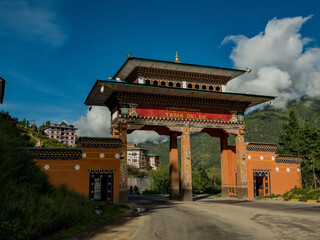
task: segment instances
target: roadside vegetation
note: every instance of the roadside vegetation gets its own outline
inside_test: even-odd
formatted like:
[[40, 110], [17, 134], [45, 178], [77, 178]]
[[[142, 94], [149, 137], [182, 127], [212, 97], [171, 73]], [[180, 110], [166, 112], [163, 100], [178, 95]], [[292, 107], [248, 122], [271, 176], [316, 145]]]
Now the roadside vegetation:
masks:
[[[204, 193], [215, 194], [219, 193], [221, 191], [220, 186], [221, 183], [219, 177], [210, 178], [207, 173], [206, 169], [200, 165], [192, 170], [192, 181], [193, 193], [197, 193], [200, 194]], [[145, 194], [158, 193], [163, 193], [161, 194], [169, 193], [169, 165], [165, 164], [160, 164], [158, 169], [150, 172], [152, 180], [152, 186], [151, 190], [146, 191]]]
[[[24, 148], [35, 146], [28, 135], [20, 131], [19, 122], [16, 118], [12, 118], [8, 113], [0, 112], [0, 180], [1, 184], [0, 193], [0, 239], [36, 239], [61, 230], [65, 230], [73, 227], [81, 230], [84, 226], [88, 226], [107, 219], [122, 212], [120, 206], [100, 206], [86, 197], [68, 189], [65, 185], [55, 187], [48, 182], [48, 178], [34, 162], [28, 151]], [[102, 217], [95, 214], [95, 210], [99, 208], [105, 213]]]
[[288, 199], [296, 199], [313, 200], [320, 200], [320, 189], [305, 188], [299, 189], [300, 188], [295, 188], [287, 192], [283, 195], [283, 198]]
[[128, 175], [129, 177], [133, 177], [142, 178], [147, 177], [149, 176], [149, 172], [147, 171], [140, 170], [140, 169], [131, 165], [129, 165], [127, 166], [128, 170]]

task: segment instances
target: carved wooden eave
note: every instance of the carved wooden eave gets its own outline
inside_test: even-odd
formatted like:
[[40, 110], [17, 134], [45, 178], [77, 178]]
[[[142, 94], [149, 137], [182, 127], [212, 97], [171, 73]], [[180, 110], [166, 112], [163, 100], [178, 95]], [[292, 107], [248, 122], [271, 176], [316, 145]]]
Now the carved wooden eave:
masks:
[[82, 157], [82, 151], [81, 149], [73, 148], [28, 148], [28, 149], [35, 159], [52, 160], [80, 160]]
[[264, 152], [270, 152], [275, 153], [277, 149], [277, 144], [261, 143], [255, 143], [249, 142], [251, 143], [246, 143], [246, 147], [247, 151], [251, 151]]
[[275, 161], [276, 163], [289, 164], [301, 164], [302, 160], [303, 160], [302, 157], [298, 156], [290, 155], [276, 155]]
[[193, 72], [180, 71], [174, 70], [154, 68], [142, 67], [139, 66], [134, 68], [124, 81], [132, 83], [138, 79], [138, 78], [142, 77], [146, 79], [168, 80], [181, 81], [194, 82], [205, 83], [220, 84], [225, 85], [231, 80], [231, 76], [218, 75]]
[[[124, 80], [132, 78], [128, 76], [131, 74], [138, 74], [133, 70], [137, 67], [144, 71], [144, 74], [155, 77], [166, 76], [167, 80], [169, 77], [176, 80], [198, 81], [196, 77], [199, 77], [206, 81], [212, 78], [219, 80], [219, 76], [225, 82], [237, 77], [245, 73], [247, 71], [243, 70], [226, 68], [210, 66], [184, 63], [178, 62], [174, 62], [158, 60], [141, 58], [129, 57], [113, 77], [113, 79], [118, 79]], [[209, 77], [210, 74], [214, 77]]]
[[120, 139], [114, 138], [109, 138], [91, 137], [80, 137], [77, 141], [76, 143], [82, 148], [120, 148], [121, 144]]
[[223, 92], [214, 92], [190, 89], [181, 89], [169, 87], [152, 86], [122, 82], [97, 80], [85, 102], [86, 105], [101, 106], [108, 106], [111, 111], [116, 103], [135, 103], [154, 104], [166, 106], [187, 107], [191, 107], [217, 109], [224, 109], [240, 111], [244, 111], [248, 108], [267, 101], [273, 100], [276, 97], [270, 96], [266, 96], [247, 94], [243, 94]]

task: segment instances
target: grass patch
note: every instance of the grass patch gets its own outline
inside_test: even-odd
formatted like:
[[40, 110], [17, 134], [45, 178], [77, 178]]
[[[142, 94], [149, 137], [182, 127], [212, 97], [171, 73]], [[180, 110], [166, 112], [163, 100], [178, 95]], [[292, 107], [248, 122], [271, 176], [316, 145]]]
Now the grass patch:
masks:
[[67, 229], [63, 229], [59, 232], [50, 237], [48, 237], [48, 239], [53, 240], [61, 240], [69, 238], [90, 228], [96, 225], [107, 222], [107, 221], [116, 216], [118, 216], [122, 214], [128, 207], [124, 205], [107, 205], [105, 206], [101, 206], [101, 210], [105, 213], [101, 216], [96, 216], [87, 218], [81, 221], [75, 225]]
[[262, 197], [264, 198], [271, 199], [281, 197], [281, 195], [279, 194], [275, 195], [273, 192], [272, 194]]
[[[8, 113], [0, 112], [0, 181], [1, 185], [0, 192], [0, 239], [16, 240], [23, 239], [37, 239], [54, 233], [63, 230], [72, 234], [77, 231], [106, 220], [115, 215], [120, 214], [121, 206], [100, 206], [95, 202], [80, 194], [67, 188], [67, 186], [63, 185], [56, 187], [50, 184], [48, 180], [48, 176], [36, 165], [26, 147], [33, 146], [29, 136], [23, 133], [17, 128], [18, 120], [11, 117]], [[98, 207], [103, 208], [104, 216], [97, 216], [95, 212]]]
[[283, 198], [288, 199], [298, 199], [315, 200], [320, 200], [320, 189], [316, 189], [306, 188], [302, 189], [298, 188], [294, 188], [292, 189], [284, 194], [283, 193]]

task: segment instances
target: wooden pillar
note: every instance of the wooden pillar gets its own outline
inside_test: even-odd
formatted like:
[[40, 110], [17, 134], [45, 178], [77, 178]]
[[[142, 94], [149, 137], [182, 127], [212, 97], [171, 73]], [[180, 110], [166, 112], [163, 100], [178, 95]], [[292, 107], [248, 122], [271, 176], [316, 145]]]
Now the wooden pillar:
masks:
[[190, 139], [190, 130], [189, 126], [185, 127], [182, 127], [181, 144], [181, 200], [186, 201], [193, 201], [192, 190], [192, 177], [191, 160]]
[[220, 138], [220, 142], [221, 160], [221, 191], [222, 197], [228, 197], [229, 195], [229, 187], [230, 183], [229, 180], [229, 170], [228, 172], [230, 166], [229, 165], [228, 147], [228, 134], [223, 134], [222, 138], [221, 136]]
[[128, 197], [127, 178], [127, 131], [127, 124], [125, 123], [120, 123], [120, 126], [119, 137], [121, 141], [121, 151], [120, 170], [120, 187], [119, 202], [121, 203], [125, 203], [128, 201]]
[[170, 174], [169, 172], [170, 186], [169, 192], [170, 196], [170, 199], [176, 200], [180, 198], [179, 182], [179, 178], [178, 159], [177, 138], [177, 134], [175, 133], [170, 132], [170, 164], [169, 168]]
[[239, 129], [238, 131], [237, 129], [236, 142], [236, 149], [237, 169], [237, 194], [238, 198], [242, 199], [244, 198], [248, 198], [248, 193], [247, 176], [247, 172], [245, 154], [245, 148], [246, 148], [244, 140], [244, 131], [243, 129]]

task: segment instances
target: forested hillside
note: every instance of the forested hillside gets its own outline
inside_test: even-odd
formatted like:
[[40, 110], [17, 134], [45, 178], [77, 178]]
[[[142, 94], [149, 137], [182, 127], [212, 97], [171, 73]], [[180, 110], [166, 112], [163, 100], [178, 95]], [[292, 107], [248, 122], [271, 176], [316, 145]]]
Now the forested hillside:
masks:
[[[298, 120], [303, 124], [306, 120], [312, 125], [320, 129], [320, 99], [301, 99], [296, 101], [295, 101], [288, 104], [287, 108], [283, 109], [277, 109], [273, 107], [266, 107], [263, 109], [258, 109], [251, 112], [246, 115], [246, 135], [245, 140], [248, 142], [258, 142], [277, 143], [279, 136], [283, 130], [283, 124], [287, 123], [290, 110], [292, 110], [296, 113]], [[208, 169], [210, 176], [215, 175], [216, 176], [220, 175], [220, 140], [217, 138], [213, 138], [204, 133], [191, 135], [191, 149], [193, 168], [201, 164], [201, 165]], [[159, 144], [148, 143], [142, 144], [139, 145], [147, 149], [151, 152], [160, 156], [160, 161], [167, 164], [169, 161], [169, 142], [166, 142]], [[231, 138], [228, 144], [233, 144], [235, 140]], [[180, 145], [180, 140], [177, 144]]]

